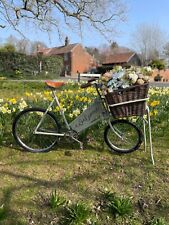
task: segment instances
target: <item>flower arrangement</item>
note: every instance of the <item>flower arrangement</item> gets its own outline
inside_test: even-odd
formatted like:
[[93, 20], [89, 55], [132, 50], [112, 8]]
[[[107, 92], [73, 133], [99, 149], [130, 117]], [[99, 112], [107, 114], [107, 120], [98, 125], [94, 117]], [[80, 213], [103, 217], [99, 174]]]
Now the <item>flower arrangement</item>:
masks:
[[141, 85], [145, 83], [149, 82], [149, 77], [152, 73], [152, 71], [151, 67], [133, 67], [133, 66], [127, 69], [120, 66], [117, 66], [110, 71], [105, 73], [101, 76], [102, 90], [103, 90], [105, 94], [113, 92], [114, 90], [123, 89], [129, 87], [133, 85]]

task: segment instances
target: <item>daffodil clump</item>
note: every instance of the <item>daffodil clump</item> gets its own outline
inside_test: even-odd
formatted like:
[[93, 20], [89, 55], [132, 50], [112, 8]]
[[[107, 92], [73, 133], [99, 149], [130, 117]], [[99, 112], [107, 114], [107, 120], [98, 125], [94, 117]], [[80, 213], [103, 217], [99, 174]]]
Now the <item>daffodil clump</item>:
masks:
[[169, 122], [169, 87], [162, 88], [156, 87], [157, 88], [152, 88], [149, 90], [149, 94], [150, 98], [148, 103], [150, 108], [150, 113], [152, 120], [152, 122], [156, 123], [156, 126], [160, 124], [162, 124], [167, 127], [167, 123]]
[[[1, 98], [0, 101], [0, 142], [2, 142], [3, 138], [6, 134], [11, 132], [11, 128], [13, 119], [16, 115], [18, 113], [28, 107], [38, 107], [47, 108], [49, 104], [52, 100], [52, 92], [48, 90], [43, 90], [45, 91], [35, 93], [29, 92], [26, 91], [24, 95], [20, 98]], [[65, 113], [66, 116], [69, 122], [70, 121], [72, 120], [76, 117], [87, 108], [89, 104], [93, 101], [97, 94], [94, 88], [92, 87], [91, 87], [87, 89], [81, 89], [80, 86], [76, 85], [76, 88], [72, 87], [75, 85], [69, 83], [69, 85], [64, 87], [64, 90], [58, 91], [57, 94], [60, 104], [61, 107]], [[59, 108], [57, 105], [53, 105], [53, 108], [49, 109], [52, 110], [57, 116], [57, 118], [60, 117]]]
[[[48, 90], [43, 90], [45, 91], [35, 93], [27, 92], [20, 98], [1, 98], [0, 101], [0, 142], [9, 135], [11, 135], [11, 127], [13, 119], [17, 113], [28, 107], [39, 107], [46, 108], [49, 104], [52, 99], [52, 93]], [[82, 89], [77, 84], [75, 88], [74, 84], [73, 84], [69, 84], [64, 87], [64, 89], [57, 91], [57, 95], [61, 106], [64, 111], [68, 121], [71, 121], [87, 108], [90, 103], [96, 98], [97, 94], [96, 90], [92, 86], [86, 89]], [[150, 108], [150, 113], [152, 120], [152, 125], [154, 120], [155, 125], [160, 124], [160, 123], [167, 127], [169, 121], [168, 117], [169, 113], [169, 88], [150, 88], [149, 93], [150, 98], [148, 103]], [[55, 106], [51, 109], [57, 116], [60, 116], [59, 109], [57, 105], [53, 105]]]

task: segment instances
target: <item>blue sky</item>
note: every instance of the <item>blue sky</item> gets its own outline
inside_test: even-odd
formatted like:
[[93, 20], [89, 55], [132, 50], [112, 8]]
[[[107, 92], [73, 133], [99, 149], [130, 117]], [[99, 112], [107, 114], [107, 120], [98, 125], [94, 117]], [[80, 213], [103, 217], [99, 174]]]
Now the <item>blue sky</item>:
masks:
[[[137, 26], [143, 23], [148, 24], [158, 25], [162, 30], [169, 38], [169, 0], [125, 0], [127, 4], [128, 8], [128, 12], [127, 21], [123, 24], [119, 24], [118, 28], [118, 35], [111, 37], [112, 41], [116, 41], [120, 45], [128, 47], [131, 47], [131, 37]], [[97, 47], [107, 42], [102, 36], [95, 33], [91, 30], [84, 30], [82, 38], [73, 32], [69, 33], [69, 36], [71, 43], [80, 43], [84, 45], [84, 46], [88, 46]], [[38, 40], [46, 43], [49, 47], [56, 46], [63, 44], [57, 37], [57, 31], [50, 34], [50, 38], [45, 32], [42, 33], [35, 30], [28, 26], [25, 26], [24, 34], [31, 40]], [[0, 32], [0, 43], [4, 42], [7, 37], [11, 34], [14, 34], [16, 37], [21, 38], [18, 33], [13, 32], [9, 29], [5, 30], [1, 29]]]

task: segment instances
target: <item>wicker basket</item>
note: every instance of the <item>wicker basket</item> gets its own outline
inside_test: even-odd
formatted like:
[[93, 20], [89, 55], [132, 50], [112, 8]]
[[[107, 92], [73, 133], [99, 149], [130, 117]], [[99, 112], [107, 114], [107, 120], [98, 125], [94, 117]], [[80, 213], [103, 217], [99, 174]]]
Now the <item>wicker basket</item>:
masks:
[[120, 103], [134, 100], [143, 99], [147, 98], [148, 93], [149, 85], [150, 84], [146, 83], [142, 85], [135, 85], [128, 88], [118, 90], [111, 93], [109, 93], [105, 96], [107, 100], [107, 102], [110, 108], [111, 114], [112, 112], [113, 117], [117, 118], [131, 116], [140, 116], [145, 114], [146, 110], [146, 103], [145, 101], [130, 103], [126, 103], [122, 105], [111, 107], [110, 105], [116, 104]]

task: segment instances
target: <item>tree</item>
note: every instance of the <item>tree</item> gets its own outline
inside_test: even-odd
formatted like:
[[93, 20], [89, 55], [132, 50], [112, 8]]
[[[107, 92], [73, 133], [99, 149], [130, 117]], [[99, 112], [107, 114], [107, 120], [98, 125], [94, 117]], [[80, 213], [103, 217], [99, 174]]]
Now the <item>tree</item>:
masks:
[[6, 40], [6, 43], [9, 44], [13, 45], [15, 48], [17, 52], [17, 46], [16, 48], [18, 40], [14, 35], [10, 35]]
[[39, 46], [42, 48], [47, 48], [47, 46], [44, 42], [38, 41], [33, 41], [35, 42], [31, 42], [31, 46], [30, 51], [31, 54], [37, 53], [37, 50]]
[[6, 40], [6, 44], [9, 45], [11, 45], [15, 47], [16, 51], [17, 52], [29, 55], [32, 54], [36, 53], [37, 51], [37, 47], [39, 46], [43, 48], [47, 48], [47, 45], [44, 43], [40, 41], [29, 41], [31, 40], [24, 38], [26, 39], [19, 39], [12, 35], [10, 35]]
[[66, 28], [62, 25], [67, 25], [67, 27], [79, 31], [79, 27], [90, 25], [100, 32], [105, 36], [110, 37], [110, 33], [114, 32], [115, 28], [115, 25], [119, 23], [119, 21], [124, 22], [126, 14], [126, 6], [123, 2], [123, 0], [60, 0], [0, 0], [0, 27], [3, 28], [10, 26], [19, 31], [21, 31], [21, 28], [25, 21], [27, 22], [34, 23], [39, 28], [44, 30], [49, 31], [53, 28], [57, 28], [58, 34]]
[[23, 39], [18, 40], [17, 45], [16, 43], [16, 48], [18, 52], [25, 54], [30, 54], [30, 46], [31, 44], [29, 40], [25, 38]]
[[16, 50], [14, 45], [10, 44], [5, 44], [4, 46], [0, 48], [0, 52], [15, 52]]
[[28, 39], [24, 38], [23, 39], [19, 39], [12, 35], [10, 35], [6, 40], [6, 42], [7, 44], [11, 44], [15, 47], [16, 51], [20, 53], [29, 54], [30, 52], [30, 47], [31, 43]]
[[166, 44], [164, 47], [163, 53], [164, 51], [165, 56], [169, 57], [169, 42], [167, 43]]
[[165, 69], [165, 62], [163, 60], [157, 59], [156, 60], [152, 60], [152, 62], [148, 65], [150, 66], [154, 69], [163, 70]]
[[98, 61], [100, 61], [100, 53], [98, 48], [92, 47], [86, 47], [86, 51], [91, 55], [95, 57], [94, 58]]
[[164, 32], [160, 29], [160, 27], [156, 25], [142, 24], [140, 25], [139, 25], [133, 35], [132, 34], [133, 43], [135, 46], [136, 50], [140, 53], [142, 61], [142, 62], [144, 65], [149, 63], [151, 60], [158, 59], [162, 51], [163, 46], [165, 41], [165, 36]]

